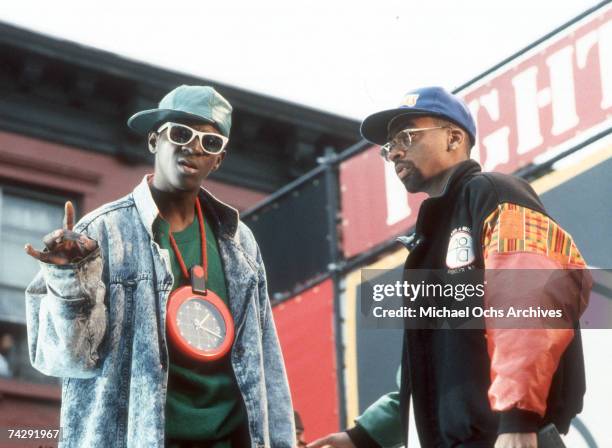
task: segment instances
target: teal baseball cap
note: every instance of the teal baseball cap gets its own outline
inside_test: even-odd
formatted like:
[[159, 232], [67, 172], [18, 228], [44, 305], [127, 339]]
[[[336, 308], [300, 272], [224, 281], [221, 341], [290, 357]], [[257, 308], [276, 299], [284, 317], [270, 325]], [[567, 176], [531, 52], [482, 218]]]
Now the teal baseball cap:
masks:
[[157, 109], [152, 109], [141, 111], [131, 116], [127, 123], [129, 127], [138, 133], [144, 135], [166, 122], [179, 121], [211, 123], [216, 126], [224, 137], [230, 136], [232, 105], [211, 86], [195, 86], [181, 85], [170, 92], [162, 98]]

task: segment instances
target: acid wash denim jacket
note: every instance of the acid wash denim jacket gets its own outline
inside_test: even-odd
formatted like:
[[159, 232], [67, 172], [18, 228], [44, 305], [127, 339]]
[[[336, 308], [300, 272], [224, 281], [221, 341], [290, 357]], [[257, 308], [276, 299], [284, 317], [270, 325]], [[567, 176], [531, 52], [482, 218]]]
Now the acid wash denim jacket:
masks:
[[[75, 231], [87, 235], [98, 242], [98, 249], [77, 263], [65, 265], [41, 264], [41, 270], [26, 290], [26, 306], [29, 354], [33, 366], [44, 374], [63, 378], [61, 415], [62, 447], [164, 447], [164, 416], [168, 375], [168, 353], [165, 327], [166, 304], [173, 282], [168, 251], [161, 249], [154, 239], [151, 226], [159, 213], [145, 177], [132, 193], [86, 215], [75, 227]], [[238, 212], [202, 189], [199, 196], [207, 206], [207, 218], [216, 218], [218, 243], [228, 287], [229, 304], [236, 328], [235, 339], [231, 352], [231, 363], [246, 409], [252, 447], [294, 448], [295, 436], [292, 406], [285, 369], [267, 292], [265, 272], [259, 249], [251, 232], [238, 218]]]

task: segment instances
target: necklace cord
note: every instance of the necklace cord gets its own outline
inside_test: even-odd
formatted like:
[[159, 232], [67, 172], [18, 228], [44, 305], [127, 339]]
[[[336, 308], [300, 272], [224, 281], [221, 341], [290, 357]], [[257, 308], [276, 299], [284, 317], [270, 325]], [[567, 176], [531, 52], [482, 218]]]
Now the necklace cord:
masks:
[[[203, 213], [200, 201], [197, 197], [196, 200], [196, 208], [200, 234], [201, 244], [202, 265], [204, 272], [204, 277], [207, 281], [207, 252], [206, 237]], [[169, 236], [170, 242], [184, 277], [189, 281], [190, 279], [190, 275], [182, 257], [175, 239], [171, 230], [169, 228]]]

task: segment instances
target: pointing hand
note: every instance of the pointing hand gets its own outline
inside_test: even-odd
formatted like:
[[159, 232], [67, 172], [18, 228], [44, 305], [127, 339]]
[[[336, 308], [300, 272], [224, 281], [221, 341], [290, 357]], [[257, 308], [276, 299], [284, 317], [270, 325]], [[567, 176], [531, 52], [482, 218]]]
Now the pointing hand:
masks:
[[43, 238], [43, 242], [46, 248], [43, 252], [35, 249], [29, 243], [25, 245], [25, 250], [27, 254], [38, 260], [48, 263], [59, 265], [63, 265], [79, 261], [87, 256], [97, 248], [97, 242], [84, 235], [73, 231], [75, 218], [73, 204], [68, 200], [65, 204], [65, 211], [63, 227], [50, 233]]

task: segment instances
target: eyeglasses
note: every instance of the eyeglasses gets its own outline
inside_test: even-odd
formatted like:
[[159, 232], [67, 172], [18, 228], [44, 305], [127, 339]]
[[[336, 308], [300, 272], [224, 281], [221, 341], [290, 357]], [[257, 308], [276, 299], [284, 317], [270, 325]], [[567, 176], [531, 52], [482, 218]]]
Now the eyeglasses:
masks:
[[204, 152], [208, 154], [215, 155], [219, 154], [223, 151], [227, 144], [229, 139], [226, 137], [216, 133], [206, 132], [201, 132], [184, 125], [170, 122], [166, 122], [159, 128], [157, 132], [160, 133], [167, 129], [168, 140], [173, 144], [182, 146], [187, 145], [197, 136]]
[[390, 161], [390, 153], [395, 149], [407, 149], [411, 146], [416, 133], [431, 130], [446, 128], [450, 126], [436, 126], [438, 127], [418, 128], [410, 128], [399, 131], [393, 139], [381, 147], [380, 154], [386, 161]]

